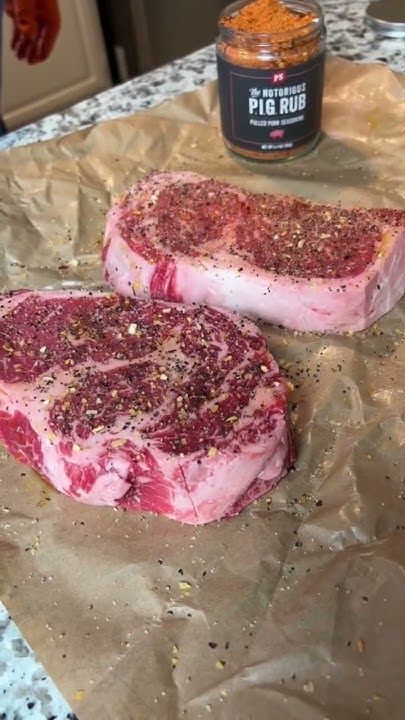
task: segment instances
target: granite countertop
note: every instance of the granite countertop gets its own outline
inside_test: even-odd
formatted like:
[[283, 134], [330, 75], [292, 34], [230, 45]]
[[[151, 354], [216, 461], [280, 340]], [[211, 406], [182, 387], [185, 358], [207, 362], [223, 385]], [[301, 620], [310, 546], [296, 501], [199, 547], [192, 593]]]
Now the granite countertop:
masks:
[[0, 720], [77, 720], [76, 715], [72, 712], [64, 699], [37, 659], [28, 644], [21, 635], [17, 627], [0, 601]]
[[[0, 149], [44, 140], [80, 129], [96, 122], [129, 114], [148, 108], [182, 92], [193, 90], [216, 77], [216, 69], [214, 47], [210, 46], [182, 59], [102, 93], [60, 113], [55, 114], [33, 124], [11, 133], [0, 139]], [[5, 609], [0, 602], [0, 720], [76, 720], [74, 715], [20, 633]], [[394, 70], [405, 73], [405, 54], [403, 50], [403, 40], [378, 38], [364, 25], [364, 14], [369, 0], [321, 0], [325, 13], [328, 32], [328, 49], [344, 58], [360, 62], [378, 62], [387, 64]]]

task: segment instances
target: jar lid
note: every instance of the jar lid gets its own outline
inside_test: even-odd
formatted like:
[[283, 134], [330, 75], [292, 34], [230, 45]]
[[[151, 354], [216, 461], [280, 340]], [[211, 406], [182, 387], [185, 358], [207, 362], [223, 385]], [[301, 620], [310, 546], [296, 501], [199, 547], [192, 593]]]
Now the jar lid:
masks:
[[404, 0], [378, 0], [369, 4], [366, 13], [366, 22], [377, 34], [389, 37], [401, 38], [405, 37], [405, 5]]

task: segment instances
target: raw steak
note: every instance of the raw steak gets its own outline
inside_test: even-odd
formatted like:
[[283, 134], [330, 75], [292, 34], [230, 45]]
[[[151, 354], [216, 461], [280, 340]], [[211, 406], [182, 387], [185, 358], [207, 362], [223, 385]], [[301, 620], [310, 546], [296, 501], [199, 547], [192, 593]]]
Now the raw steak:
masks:
[[115, 290], [125, 295], [149, 296], [178, 302], [199, 303], [223, 307], [302, 331], [342, 332], [364, 329], [391, 309], [405, 292], [405, 211], [352, 209], [312, 204], [297, 198], [250, 194], [238, 188], [191, 173], [154, 173], [135, 185], [113, 207], [108, 217], [103, 254], [106, 278]]
[[107, 293], [57, 292], [21, 292], [0, 296], [0, 440], [16, 458], [38, 471], [60, 491], [82, 502], [160, 513], [186, 523], [199, 524], [235, 514], [275, 485], [291, 466], [293, 455], [287, 409], [287, 387], [260, 331], [252, 323], [233, 314], [209, 308], [192, 308], [155, 301], [135, 300]]

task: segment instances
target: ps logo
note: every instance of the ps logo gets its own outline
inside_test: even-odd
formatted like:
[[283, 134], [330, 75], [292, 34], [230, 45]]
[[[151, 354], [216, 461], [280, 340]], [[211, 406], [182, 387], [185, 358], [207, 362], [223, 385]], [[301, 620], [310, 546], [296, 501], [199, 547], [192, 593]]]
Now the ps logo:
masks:
[[285, 72], [283, 71], [279, 71], [281, 72], [274, 73], [273, 76], [273, 83], [276, 83], [283, 82], [285, 78]]

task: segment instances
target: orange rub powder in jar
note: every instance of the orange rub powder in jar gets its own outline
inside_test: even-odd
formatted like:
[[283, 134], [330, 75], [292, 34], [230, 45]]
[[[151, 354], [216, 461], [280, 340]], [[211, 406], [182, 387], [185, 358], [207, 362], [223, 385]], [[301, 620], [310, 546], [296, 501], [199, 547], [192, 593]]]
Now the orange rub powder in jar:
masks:
[[226, 145], [234, 152], [245, 157], [260, 160], [289, 160], [307, 153], [315, 147], [320, 137], [323, 89], [326, 34], [321, 7], [313, 0], [239, 0], [226, 8], [220, 17], [217, 40], [217, 59], [222, 131]]

